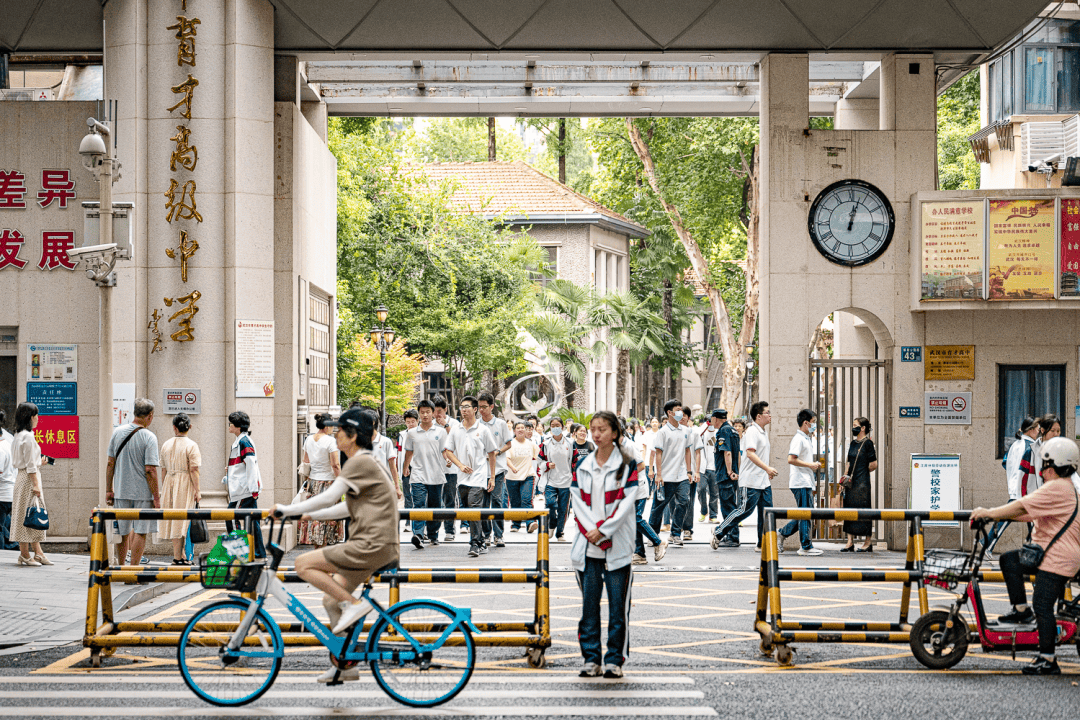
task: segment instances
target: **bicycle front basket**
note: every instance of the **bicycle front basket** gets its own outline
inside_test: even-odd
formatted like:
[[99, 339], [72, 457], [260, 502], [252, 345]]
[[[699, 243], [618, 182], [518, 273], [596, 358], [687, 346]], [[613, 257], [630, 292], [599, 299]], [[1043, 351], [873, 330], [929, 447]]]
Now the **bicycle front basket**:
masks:
[[264, 561], [252, 562], [248, 563], [236, 561], [229, 564], [217, 563], [209, 560], [207, 554], [201, 554], [200, 559], [200, 581], [203, 587], [210, 589], [224, 589], [242, 592], [251, 592], [255, 589], [264, 566]]
[[940, 587], [951, 590], [956, 587], [959, 582], [967, 580], [971, 569], [971, 557], [969, 552], [945, 549], [928, 549], [925, 554], [923, 565], [923, 573], [926, 580]]

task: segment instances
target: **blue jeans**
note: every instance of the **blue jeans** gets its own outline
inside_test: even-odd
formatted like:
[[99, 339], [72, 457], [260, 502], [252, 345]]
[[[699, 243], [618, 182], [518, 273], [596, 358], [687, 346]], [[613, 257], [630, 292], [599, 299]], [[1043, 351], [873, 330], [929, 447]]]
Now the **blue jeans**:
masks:
[[549, 485], [545, 488], [545, 502], [550, 515], [550, 524], [549, 533], [553, 528], [556, 538], [564, 535], [564, 528], [568, 514], [570, 498], [570, 488], [555, 488]]
[[20, 546], [16, 543], [10, 541], [10, 529], [12, 502], [10, 501], [4, 502], [0, 500], [0, 549], [11, 550], [18, 550]]
[[[415, 509], [426, 508], [442, 508], [442, 494], [444, 485], [428, 485], [419, 482], [410, 484]], [[414, 535], [424, 536], [426, 527], [426, 536], [429, 540], [437, 541], [439, 532], [440, 522], [436, 521], [430, 522], [416, 520], [412, 522], [412, 531]]]
[[[727, 516], [715, 530], [714, 535], [722, 539], [730, 526], [735, 526], [757, 510], [759, 517], [763, 516], [763, 508], [772, 506], [772, 494], [771, 486], [763, 489], [739, 487], [740, 504], [731, 515]], [[757, 530], [757, 544], [760, 546], [764, 530], [763, 523], [759, 520]]]
[[[254, 558], [266, 558], [264, 543], [259, 522], [256, 520], [252, 520], [252, 533], [254, 540]], [[234, 509], [257, 509], [257, 499], [250, 497], [238, 501], [230, 502], [227, 508]], [[227, 532], [233, 532], [233, 521], [226, 521], [226, 528]], [[237, 526], [242, 526], [243, 522], [236, 522]]]
[[644, 547], [643, 536], [647, 536], [654, 545], [659, 545], [661, 541], [657, 533], [653, 531], [651, 526], [643, 517], [643, 512], [647, 499], [642, 498], [636, 501], [635, 505], [637, 526], [635, 552], [643, 557], [645, 552]]
[[[794, 534], [797, 528], [800, 534], [800, 541], [802, 549], [807, 550], [812, 549], [811, 530], [811, 522], [806, 520], [798, 521], [792, 520], [779, 530], [779, 534], [783, 537], [788, 537]], [[812, 488], [792, 488], [796, 503], [799, 508], [813, 508], [813, 492]]]
[[[515, 509], [532, 509], [533, 490], [535, 478], [530, 476], [522, 480], [506, 480], [506, 488], [508, 496], [508, 507]], [[512, 521], [511, 527], [515, 530], [520, 529], [522, 525], [522, 520]]]
[[[583, 605], [582, 616], [578, 626], [578, 637], [584, 662], [589, 663], [623, 666], [629, 649], [628, 620], [630, 608], [630, 589], [632, 577], [630, 565], [614, 570], [607, 570], [605, 559], [587, 557], [584, 571], [576, 572], [577, 581], [583, 595]], [[607, 651], [602, 657], [600, 608], [602, 594], [606, 586], [608, 597], [608, 630]]]
[[[455, 474], [448, 474], [444, 476], [447, 483], [443, 484], [442, 500], [442, 507], [455, 510], [458, 506], [458, 476]], [[444, 532], [448, 535], [454, 535], [456, 521], [450, 520], [443, 522], [444, 528]]]
[[[496, 473], [493, 489], [489, 492], [485, 490], [484, 503], [485, 508], [507, 509], [507, 496], [505, 476], [505, 472]], [[485, 539], [490, 540], [493, 529], [496, 539], [502, 539], [504, 532], [504, 520], [482, 520], [482, 528]]]
[[[737, 481], [726, 480], [718, 483], [719, 500], [720, 510], [720, 518], [722, 519], [734, 512], [738, 505]], [[739, 541], [739, 528], [736, 523], [726, 532], [726, 538], [738, 543]], [[721, 540], [726, 539], [721, 535]]]
[[657, 502], [655, 491], [650, 514], [649, 523], [654, 533], [659, 533], [664, 510], [669, 505], [673, 507], [671, 514], [671, 536], [676, 537], [681, 537], [682, 525], [690, 494], [690, 483], [687, 479], [676, 482], [666, 482], [663, 486], [665, 496], [663, 501]]
[[[701, 515], [707, 514], [710, 519], [717, 519], [718, 507], [718, 495], [719, 491], [716, 473], [714, 470], [705, 470], [696, 486], [696, 493]], [[691, 507], [691, 521], [693, 514], [692, 505]]]

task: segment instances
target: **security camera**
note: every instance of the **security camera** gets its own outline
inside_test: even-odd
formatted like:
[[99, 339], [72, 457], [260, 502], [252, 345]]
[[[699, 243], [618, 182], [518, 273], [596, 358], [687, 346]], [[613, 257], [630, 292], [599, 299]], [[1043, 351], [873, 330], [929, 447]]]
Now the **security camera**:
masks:
[[117, 243], [110, 243], [80, 247], [69, 249], [67, 253], [70, 259], [75, 262], [84, 261], [88, 264], [107, 263], [115, 259], [117, 247]]

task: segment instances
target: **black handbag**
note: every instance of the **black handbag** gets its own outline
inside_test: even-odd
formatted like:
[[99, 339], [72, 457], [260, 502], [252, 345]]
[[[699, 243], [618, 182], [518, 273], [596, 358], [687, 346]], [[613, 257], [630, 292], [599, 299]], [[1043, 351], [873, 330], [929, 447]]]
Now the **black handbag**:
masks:
[[[206, 521], [201, 519], [193, 519], [189, 521], [189, 537], [193, 545], [208, 542], [208, 530]], [[194, 509], [199, 509], [199, 505], [197, 502]]]
[[1046, 553], [1052, 546], [1065, 532], [1071, 525], [1077, 515], [1077, 511], [1080, 510], [1080, 497], [1078, 497], [1076, 506], [1069, 520], [1053, 538], [1045, 549], [1036, 543], [1032, 542], [1026, 543], [1021, 547], [1019, 557], [1020, 563], [1024, 566], [1031, 567], [1036, 569], [1041, 565]]
[[23, 526], [31, 529], [44, 531], [49, 529], [49, 519], [48, 512], [44, 505], [38, 497], [34, 496], [32, 503], [28, 506], [23, 523]]

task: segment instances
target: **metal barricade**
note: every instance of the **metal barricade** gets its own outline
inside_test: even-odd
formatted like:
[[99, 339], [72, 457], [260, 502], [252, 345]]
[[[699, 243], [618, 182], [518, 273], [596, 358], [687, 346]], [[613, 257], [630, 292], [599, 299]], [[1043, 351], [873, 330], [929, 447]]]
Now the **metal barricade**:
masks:
[[[249, 548], [255, 547], [250, 534], [252, 523], [269, 515], [269, 510], [200, 509], [196, 510], [150, 510], [97, 508], [91, 514], [90, 565], [86, 624], [83, 646], [90, 649], [92, 667], [100, 667], [102, 651], [109, 654], [119, 646], [176, 646], [187, 622], [117, 622], [114, 616], [111, 582], [199, 583], [200, 575], [198, 566], [169, 566], [162, 568], [139, 566], [109, 567], [105, 527], [113, 519], [186, 520], [200, 519], [210, 521], [243, 520], [248, 524]], [[538, 520], [535, 568], [404, 568], [372, 577], [371, 581], [388, 584], [390, 606], [400, 600], [400, 583], [518, 583], [536, 585], [533, 622], [474, 623], [481, 633], [473, 639], [477, 646], [525, 647], [529, 665], [537, 668], [546, 666], [545, 652], [551, 645], [548, 510], [489, 510], [413, 509], [399, 511], [400, 519], [421, 521]], [[319, 641], [298, 622], [280, 624], [285, 645], [318, 645]], [[279, 568], [278, 577], [284, 582], [303, 582], [291, 567]]]
[[[765, 508], [765, 534], [762, 541], [761, 559], [755, 628], [761, 637], [761, 651], [769, 656], [776, 650], [776, 659], [783, 666], [791, 663], [791, 643], [908, 643], [910, 630], [909, 613], [913, 586], [918, 596], [919, 616], [929, 611], [927, 592], [923, 582], [923, 562], [926, 557], [922, 521], [968, 521], [970, 511], [866, 510]], [[777, 519], [798, 520], [831, 520], [850, 521], [865, 520], [907, 522], [909, 526], [904, 568], [888, 569], [824, 568], [780, 569], [777, 547]], [[898, 622], [792, 622], [782, 620], [780, 582], [882, 582], [903, 584]], [[984, 572], [980, 576], [989, 581], [1002, 581], [1001, 572]]]

